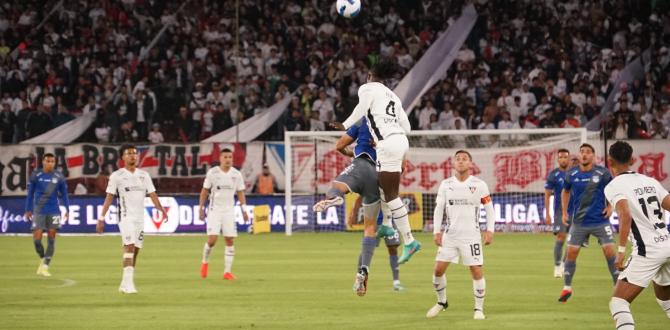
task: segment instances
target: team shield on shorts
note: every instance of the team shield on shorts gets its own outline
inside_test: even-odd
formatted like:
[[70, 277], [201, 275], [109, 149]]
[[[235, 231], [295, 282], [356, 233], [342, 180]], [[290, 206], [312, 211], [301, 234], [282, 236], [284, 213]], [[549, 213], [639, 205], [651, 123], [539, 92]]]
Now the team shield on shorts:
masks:
[[235, 218], [234, 210], [222, 210], [220, 209], [216, 211], [209, 214], [207, 218], [207, 235], [221, 235], [221, 234], [225, 237], [236, 237], [238, 236], [236, 223]]
[[377, 175], [374, 163], [369, 159], [362, 157], [358, 157], [353, 160], [352, 163], [343, 170], [334, 181], [346, 184], [350, 191], [361, 195], [363, 204], [368, 205], [376, 203], [380, 200], [380, 194], [378, 184]]
[[122, 243], [124, 246], [133, 244], [136, 248], [142, 248], [143, 246], [144, 226], [143, 222], [129, 219], [124, 219], [118, 223], [119, 230], [122, 238]]
[[553, 219], [553, 224], [552, 226], [554, 235], [558, 234], [559, 233], [567, 233], [569, 227], [562, 223], [562, 214], [555, 214], [555, 215]]
[[587, 240], [590, 234], [591, 235], [597, 238], [600, 245], [610, 244], [614, 244], [614, 238], [612, 229], [609, 223], [593, 226], [585, 226], [578, 224], [573, 223], [570, 227], [568, 238], [568, 245], [577, 246], [582, 246]]
[[35, 215], [32, 220], [31, 230], [38, 230], [60, 229], [61, 225], [61, 219], [60, 215]]
[[438, 248], [436, 259], [436, 261], [455, 263], [459, 263], [460, 258], [462, 264], [468, 266], [483, 265], [484, 258], [483, 253], [481, 239], [458, 239], [443, 233], [442, 240], [442, 246]]

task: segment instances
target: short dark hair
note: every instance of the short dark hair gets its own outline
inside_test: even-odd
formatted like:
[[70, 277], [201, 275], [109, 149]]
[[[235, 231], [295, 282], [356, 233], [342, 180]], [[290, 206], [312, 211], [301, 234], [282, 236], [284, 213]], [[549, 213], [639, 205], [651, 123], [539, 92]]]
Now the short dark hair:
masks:
[[42, 158], [49, 158], [47, 157], [55, 158], [55, 155], [52, 153], [45, 153]]
[[560, 148], [557, 152], [558, 153], [566, 153], [570, 154], [570, 151], [569, 150], [564, 148]]
[[391, 78], [395, 75], [397, 68], [396, 63], [390, 58], [381, 58], [378, 62], [374, 64], [370, 70], [370, 72], [376, 79], [381, 80], [386, 80]]
[[121, 146], [119, 150], [119, 155], [122, 157], [126, 150], [131, 149], [136, 149], [135, 145], [125, 144]]
[[591, 144], [585, 143], [583, 143], [580, 147], [579, 149], [581, 150], [581, 149], [586, 147], [587, 148], [591, 149], [592, 152], [595, 153], [595, 149], [594, 148]]
[[225, 148], [221, 150], [221, 153], [232, 153], [232, 150], [228, 148]]
[[609, 147], [609, 157], [617, 163], [622, 164], [627, 164], [631, 162], [632, 156], [633, 151], [632, 146], [628, 143], [624, 141], [617, 141]]
[[457, 152], [453, 155], [456, 156], [459, 154], [465, 154], [469, 157], [470, 158], [468, 159], [472, 161], [472, 157], [470, 153], [467, 151], [462, 149], [457, 151], [455, 151]]

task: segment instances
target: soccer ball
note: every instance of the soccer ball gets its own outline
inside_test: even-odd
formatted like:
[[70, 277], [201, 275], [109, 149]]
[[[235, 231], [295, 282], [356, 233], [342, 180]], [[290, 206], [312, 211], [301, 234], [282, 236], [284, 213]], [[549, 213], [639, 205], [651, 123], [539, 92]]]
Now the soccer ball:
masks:
[[361, 7], [361, 0], [337, 0], [336, 7], [338, 14], [346, 18], [351, 18], [355, 17], [359, 14]]

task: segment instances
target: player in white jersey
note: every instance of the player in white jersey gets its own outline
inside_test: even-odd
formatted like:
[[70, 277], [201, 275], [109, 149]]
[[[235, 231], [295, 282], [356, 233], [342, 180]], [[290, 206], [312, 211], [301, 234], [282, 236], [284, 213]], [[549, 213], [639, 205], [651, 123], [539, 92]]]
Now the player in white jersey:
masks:
[[204, 246], [201, 267], [201, 277], [206, 278], [208, 273], [208, 262], [211, 251], [217, 241], [218, 235], [223, 234], [225, 242], [224, 271], [223, 280], [234, 280], [235, 276], [231, 272], [235, 254], [234, 239], [237, 235], [237, 228], [235, 220], [235, 194], [239, 200], [244, 221], [248, 222], [248, 216], [246, 212], [245, 182], [241, 173], [232, 166], [233, 156], [231, 149], [223, 149], [220, 154], [220, 165], [212, 168], [207, 172], [199, 198], [199, 216], [202, 221], [205, 217], [205, 203], [209, 198], [209, 205], [207, 209], [207, 231], [208, 239]]
[[144, 203], [145, 196], [148, 194], [153, 204], [163, 214], [163, 221], [167, 222], [167, 213], [160, 203], [150, 176], [147, 172], [137, 168], [138, 156], [137, 149], [133, 146], [125, 145], [120, 148], [120, 153], [125, 164], [124, 168], [119, 169], [111, 174], [106, 191], [106, 196], [101, 213], [96, 226], [96, 231], [101, 234], [104, 229], [104, 218], [116, 194], [118, 199], [117, 219], [124, 249], [123, 260], [123, 276], [119, 291], [123, 293], [137, 293], [134, 282], [134, 271], [138, 254], [143, 245], [145, 208]]
[[417, 252], [422, 248], [420, 242], [414, 240], [409, 223], [407, 208], [399, 196], [400, 179], [405, 156], [409, 148], [409, 143], [406, 136], [411, 130], [410, 124], [399, 97], [381, 82], [392, 78], [395, 73], [395, 64], [389, 60], [381, 60], [369, 71], [367, 83], [362, 85], [358, 91], [359, 102], [349, 117], [342, 123], [331, 123], [332, 127], [342, 130], [348, 129], [357, 123], [362, 117], [366, 116], [368, 127], [376, 144], [378, 181], [384, 195], [385, 202], [390, 209], [397, 228], [400, 233], [404, 243], [403, 254], [398, 260], [399, 264], [405, 263]]
[[[427, 313], [427, 318], [433, 318], [448, 307], [446, 292], [447, 281], [445, 273], [450, 263], [458, 263], [460, 256], [463, 264], [469, 267], [473, 279], [474, 307], [474, 319], [485, 319], [483, 308], [486, 286], [482, 268], [483, 262], [482, 236], [479, 223], [480, 215], [480, 205], [484, 206], [486, 214], [486, 230], [483, 234], [484, 245], [492, 244], [495, 221], [494, 210], [488, 187], [485, 182], [478, 178], [470, 175], [472, 160], [470, 153], [464, 150], [460, 150], [455, 153], [453, 164], [455, 175], [442, 181], [439, 186], [434, 213], [434, 241], [438, 248], [433, 278], [433, 283], [437, 296], [437, 303]], [[442, 230], [442, 222], [445, 210], [447, 217], [446, 229]]]
[[[630, 304], [652, 280], [657, 302], [670, 319], [670, 231], [664, 218], [664, 210], [670, 211], [670, 194], [657, 180], [630, 170], [633, 149], [627, 142], [619, 141], [610, 146], [609, 153], [610, 170], [615, 177], [605, 188], [605, 195], [610, 204], [614, 206], [619, 217], [619, 245], [615, 265], [621, 272], [615, 287], [609, 306], [618, 330], [635, 329], [635, 324], [630, 309]], [[633, 249], [627, 265], [623, 265], [628, 238], [633, 242]]]

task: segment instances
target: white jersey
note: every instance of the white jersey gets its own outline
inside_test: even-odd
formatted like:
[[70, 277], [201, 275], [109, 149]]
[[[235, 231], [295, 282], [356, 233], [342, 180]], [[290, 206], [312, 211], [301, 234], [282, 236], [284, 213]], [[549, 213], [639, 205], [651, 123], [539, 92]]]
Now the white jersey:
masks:
[[152, 193], [156, 191], [150, 176], [146, 171], [139, 169], [135, 169], [135, 171], [131, 172], [124, 168], [121, 168], [111, 174], [106, 191], [109, 194], [117, 195], [119, 199], [118, 222], [128, 220], [143, 224], [145, 211], [144, 204], [144, 200], [147, 194]]
[[664, 211], [661, 206], [664, 198], [668, 195], [668, 191], [655, 179], [630, 171], [617, 176], [605, 187], [605, 197], [614, 208], [617, 202], [623, 200], [627, 201], [632, 219], [631, 230], [629, 238], [634, 245], [634, 254], [647, 257], [666, 256], [670, 250], [670, 233], [664, 220]]
[[443, 180], [439, 186], [434, 213], [434, 233], [440, 233], [444, 210], [447, 214], [447, 226], [444, 233], [450, 237], [461, 239], [480, 239], [480, 225], [479, 225], [481, 205], [491, 203], [491, 199], [488, 187], [485, 182], [478, 178], [470, 175], [465, 181], [462, 182], [453, 176]]
[[226, 173], [218, 166], [216, 166], [208, 171], [203, 184], [203, 188], [210, 190], [209, 209], [209, 213], [215, 210], [220, 211], [233, 211], [235, 203], [234, 197], [237, 192], [245, 190], [245, 184], [241, 173], [236, 169], [231, 167]]
[[359, 103], [354, 109], [351, 115], [342, 123], [347, 130], [365, 116], [367, 120], [368, 127], [376, 143], [383, 140], [393, 134], [401, 134], [405, 135], [411, 131], [411, 126], [402, 105], [401, 101], [395, 93], [379, 82], [371, 82], [361, 86], [358, 91]]

